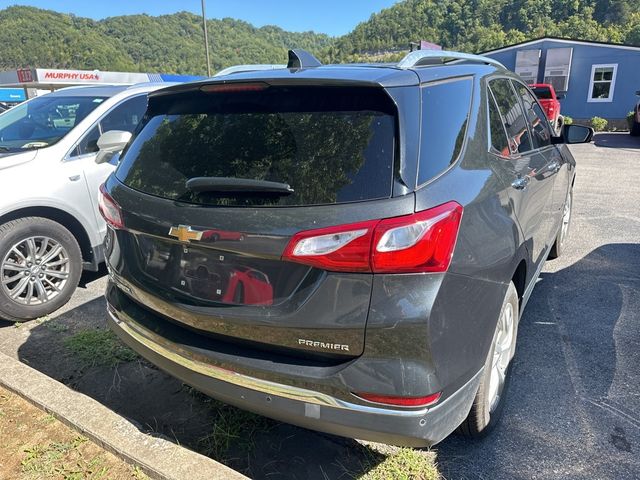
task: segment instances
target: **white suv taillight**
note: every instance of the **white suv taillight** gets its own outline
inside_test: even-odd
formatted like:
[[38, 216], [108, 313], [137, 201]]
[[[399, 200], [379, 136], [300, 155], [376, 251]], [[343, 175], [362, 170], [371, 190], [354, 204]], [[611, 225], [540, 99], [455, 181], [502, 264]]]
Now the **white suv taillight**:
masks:
[[119, 206], [111, 196], [106, 191], [104, 184], [100, 185], [98, 203], [100, 213], [108, 224], [117, 229], [124, 228], [121, 211]]
[[410, 215], [337, 226], [300, 232], [293, 236], [283, 254], [282, 259], [306, 264], [331, 271], [390, 273], [429, 272], [442, 272], [447, 270], [454, 250], [463, 209], [457, 202], [449, 202], [440, 206]]

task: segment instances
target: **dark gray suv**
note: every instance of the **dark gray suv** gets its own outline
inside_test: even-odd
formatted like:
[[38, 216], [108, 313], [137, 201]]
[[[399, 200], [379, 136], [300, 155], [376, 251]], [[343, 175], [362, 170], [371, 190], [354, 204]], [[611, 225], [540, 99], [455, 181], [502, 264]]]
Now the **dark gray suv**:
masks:
[[221, 401], [293, 424], [345, 436], [408, 446], [434, 445], [457, 428], [471, 437], [486, 433], [499, 417], [515, 348], [518, 321], [545, 260], [561, 254], [570, 222], [575, 163], [565, 144], [591, 141], [591, 129], [570, 125], [556, 138], [536, 98], [519, 78], [491, 59], [452, 52], [414, 51], [397, 65], [320, 65], [311, 55], [292, 51], [287, 69], [238, 73], [150, 93], [147, 113], [115, 172], [102, 188], [101, 210], [109, 225], [105, 245], [110, 276], [107, 297], [111, 328], [139, 354], [186, 383]]

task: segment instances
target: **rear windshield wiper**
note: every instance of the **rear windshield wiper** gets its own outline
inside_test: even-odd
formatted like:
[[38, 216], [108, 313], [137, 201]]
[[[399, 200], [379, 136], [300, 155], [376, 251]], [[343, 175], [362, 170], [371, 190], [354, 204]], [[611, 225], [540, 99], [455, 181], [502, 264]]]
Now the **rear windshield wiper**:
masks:
[[284, 183], [260, 180], [238, 178], [216, 177], [195, 177], [186, 181], [186, 188], [194, 192], [206, 192], [213, 193], [217, 192], [246, 194], [255, 193], [267, 193], [283, 195], [289, 195], [295, 192], [288, 184]]

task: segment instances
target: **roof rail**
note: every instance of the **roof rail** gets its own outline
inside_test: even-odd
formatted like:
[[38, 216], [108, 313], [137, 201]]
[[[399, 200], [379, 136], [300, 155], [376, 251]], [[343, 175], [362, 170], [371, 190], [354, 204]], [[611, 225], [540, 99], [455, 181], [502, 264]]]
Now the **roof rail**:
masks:
[[286, 65], [282, 64], [249, 64], [245, 65], [237, 65], [226, 68], [219, 71], [212, 76], [215, 77], [222, 76], [234, 73], [256, 71], [282, 69], [286, 68]]
[[305, 50], [301, 49], [292, 49], [288, 51], [288, 61], [287, 68], [294, 69], [309, 68], [318, 67], [322, 65], [320, 61], [314, 56], [310, 53]]
[[479, 63], [484, 63], [498, 67], [505, 68], [503, 64], [491, 58], [483, 56], [452, 51], [436, 50], [417, 50], [406, 55], [397, 65], [399, 68], [406, 69], [420, 66], [431, 65], [444, 64], [448, 61], [469, 61]]

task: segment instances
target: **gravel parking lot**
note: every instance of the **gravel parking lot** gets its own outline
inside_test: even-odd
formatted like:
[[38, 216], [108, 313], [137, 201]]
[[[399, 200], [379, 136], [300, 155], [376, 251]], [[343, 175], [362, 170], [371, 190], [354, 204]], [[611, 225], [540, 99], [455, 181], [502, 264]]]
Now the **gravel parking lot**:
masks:
[[[475, 443], [453, 436], [425, 454], [430, 459], [435, 453], [440, 473], [448, 479], [533, 479], [537, 478], [634, 479], [640, 477], [640, 309], [640, 140], [625, 134], [599, 134], [594, 144], [571, 147], [578, 164], [572, 228], [564, 257], [547, 263], [521, 321], [514, 370], [503, 421], [491, 435]], [[248, 414], [243, 417], [234, 410], [242, 426], [223, 424], [225, 407], [202, 397], [145, 363], [129, 359], [125, 353], [115, 368], [74, 354], [74, 344], [64, 339], [73, 334], [105, 326], [104, 304], [101, 297], [106, 281], [102, 275], [87, 275], [69, 305], [48, 319], [18, 326], [0, 322], [0, 350], [93, 397], [137, 423], [142, 430], [165, 435], [189, 447], [202, 450], [255, 478], [336, 478], [363, 475], [381, 461], [386, 452], [351, 440], [314, 433]], [[212, 441], [211, 434], [217, 432], [218, 440]]]

